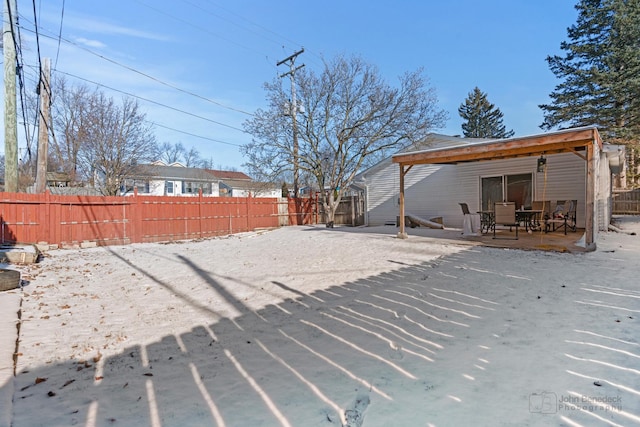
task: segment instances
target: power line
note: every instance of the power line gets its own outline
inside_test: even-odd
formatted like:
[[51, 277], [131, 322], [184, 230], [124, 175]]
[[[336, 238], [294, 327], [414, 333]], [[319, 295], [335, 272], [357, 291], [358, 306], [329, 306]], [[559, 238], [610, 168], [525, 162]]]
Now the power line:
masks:
[[246, 133], [244, 130], [227, 124], [220, 122], [192, 113], [165, 104], [146, 98], [121, 90], [84, 78], [78, 76], [70, 73], [59, 70], [55, 70], [56, 72], [81, 80], [94, 84], [98, 86], [106, 88], [113, 91], [121, 93], [134, 98], [138, 99], [166, 108], [200, 119], [213, 123], [235, 130]]
[[237, 144], [224, 141], [203, 136], [184, 131], [163, 125], [160, 124], [156, 122], [148, 122], [150, 123], [155, 126], [156, 126], [173, 131], [187, 135], [202, 139], [233, 146], [240, 147], [243, 145], [241, 144]]
[[[95, 52], [77, 43], [62, 37], [62, 31], [65, 9], [65, 0], [63, 0], [59, 29], [56, 37], [40, 33], [38, 21], [35, 14], [35, 0], [34, 1], [34, 24], [36, 39], [41, 35], [48, 38], [53, 39], [57, 42], [56, 65], [59, 56], [61, 43], [63, 41], [113, 64], [126, 69], [175, 90], [233, 111], [252, 116], [253, 114], [221, 103], [165, 82], [144, 72]], [[54, 67], [57, 72], [127, 95], [166, 108], [223, 126], [245, 133], [243, 129], [213, 120], [173, 107], [120, 90], [59, 70]], [[192, 23], [162, 11], [141, 1], [137, 0], [137, 2], [160, 13], [170, 17], [199, 30], [222, 38], [229, 42], [250, 50], [255, 50], [242, 45], [233, 40], [222, 37]], [[280, 38], [296, 43], [277, 33], [261, 25], [247, 19], [214, 3], [213, 5], [232, 15]], [[225, 20], [247, 31], [259, 35], [257, 32], [232, 20], [205, 9], [187, 0], [181, 1], [201, 10]], [[157, 126], [201, 138], [230, 145], [238, 145], [196, 135], [157, 124]], [[267, 39], [272, 42], [277, 42], [272, 39]], [[37, 59], [40, 63], [40, 53]], [[40, 48], [38, 40], [38, 53]]]
[[[268, 28], [232, 11], [216, 3], [211, 3], [216, 7], [258, 28], [296, 46], [296, 47], [301, 48], [302, 44], [288, 38]], [[252, 33], [265, 39], [265, 37], [254, 31], [231, 21], [201, 7], [188, 0], [182, 0], [183, 2], [220, 18]], [[318, 58], [322, 61], [322, 57], [319, 55], [307, 50], [308, 53], [310, 53]], [[266, 39], [274, 43], [281, 44], [281, 42], [270, 39]]]
[[[191, 6], [209, 14], [215, 16], [232, 24], [242, 29], [252, 33], [264, 39], [266, 39], [276, 44], [281, 44], [281, 42], [271, 39], [266, 38], [260, 34], [231, 20], [213, 12], [208, 10], [201, 6], [196, 4], [191, 1], [185, 0], [181, 0], [185, 3]], [[295, 45], [300, 46], [299, 44], [294, 41], [290, 40], [283, 36], [272, 31], [237, 14], [219, 5], [214, 3], [213, 5], [224, 11], [241, 19], [249, 23], [250, 24], [270, 33]]]
[[[185, 114], [194, 116], [197, 118], [210, 121], [217, 124], [218, 122], [202, 117], [193, 114], [155, 101], [149, 100], [139, 96], [101, 84], [83, 78], [75, 75], [58, 70], [55, 71], [58, 73], [63, 74], [73, 78], [97, 85], [135, 98], [177, 111]], [[237, 144], [196, 134], [160, 124], [154, 121], [146, 120], [149, 123], [155, 126], [198, 138], [210, 141], [233, 146], [241, 147], [243, 144]], [[244, 131], [240, 129], [231, 127], [232, 129], [237, 130]]]
[[56, 57], [54, 63], [54, 68], [56, 68], [59, 57], [61, 43], [62, 33], [63, 24], [64, 20], [65, 6], [65, 0], [62, 0], [61, 16], [58, 36], [58, 40], [56, 53]]
[[173, 14], [164, 11], [154, 6], [152, 6], [139, 0], [136, 0], [136, 2], [152, 10], [169, 18], [195, 28], [205, 33], [212, 35], [235, 45], [242, 48], [259, 53], [262, 53], [258, 51], [219, 34], [212, 32], [207, 29], [185, 20]]
[[[161, 80], [157, 78], [127, 65], [121, 63], [91, 50], [79, 44], [65, 38], [60, 37], [64, 42], [74, 46], [106, 61], [152, 80], [160, 84], [186, 94], [227, 109], [247, 115], [252, 116], [254, 115], [249, 112], [217, 102], [211, 99], [186, 90]], [[41, 36], [56, 40], [54, 37], [43, 34]]]

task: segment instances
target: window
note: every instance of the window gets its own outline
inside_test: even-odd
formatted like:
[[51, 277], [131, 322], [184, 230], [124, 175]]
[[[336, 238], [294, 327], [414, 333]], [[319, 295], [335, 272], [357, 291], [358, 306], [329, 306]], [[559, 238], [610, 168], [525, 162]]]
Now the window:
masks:
[[149, 181], [141, 181], [137, 180], [136, 182], [135, 180], [135, 185], [138, 191], [138, 193], [147, 194], [150, 192], [150, 185]]
[[165, 181], [165, 194], [173, 194], [174, 192], [174, 183], [171, 181]]
[[184, 194], [198, 194], [199, 190], [202, 189], [202, 193], [206, 195], [207, 194], [212, 194], [212, 188], [211, 183], [207, 182], [196, 182], [182, 181], [182, 189]]
[[531, 172], [526, 174], [520, 174], [506, 175], [494, 177], [487, 177], [481, 178], [481, 202], [482, 210], [492, 210], [494, 203], [504, 201], [515, 202], [518, 209], [522, 206], [529, 207], [532, 205], [533, 184]]

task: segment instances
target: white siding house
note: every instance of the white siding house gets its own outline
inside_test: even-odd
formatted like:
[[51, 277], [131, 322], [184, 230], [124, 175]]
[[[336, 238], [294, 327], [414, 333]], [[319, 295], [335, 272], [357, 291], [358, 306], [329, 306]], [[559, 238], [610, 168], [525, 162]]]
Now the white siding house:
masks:
[[220, 192], [221, 196], [238, 197], [254, 197], [279, 198], [282, 194], [282, 189], [274, 184], [232, 179], [225, 179], [220, 181]]
[[[490, 183], [497, 183], [499, 198], [516, 202], [520, 205], [530, 206], [533, 201], [577, 200], [577, 226], [584, 229], [588, 198], [594, 198], [598, 227], [601, 231], [608, 226], [610, 217], [611, 174], [610, 163], [613, 157], [622, 158], [619, 148], [612, 157], [610, 149], [595, 152], [596, 189], [587, 189], [587, 162], [583, 151], [543, 154], [546, 164], [543, 172], [537, 172], [537, 156], [528, 156], [489, 160], [457, 162], [453, 164], [413, 164], [404, 177], [404, 212], [426, 219], [441, 216], [445, 227], [462, 228], [463, 216], [459, 203], [467, 203], [471, 212], [487, 209], [495, 200], [487, 189]], [[400, 210], [400, 173], [398, 164], [387, 158], [377, 165], [359, 174], [355, 182], [365, 188], [366, 224], [372, 226], [396, 223]], [[461, 147], [482, 146], [491, 142], [437, 135], [430, 135], [427, 149], [423, 149], [420, 153]], [[413, 151], [405, 150], [401, 155], [410, 156]]]
[[138, 164], [126, 180], [122, 190], [123, 194], [132, 194], [135, 188], [139, 194], [159, 196], [198, 196], [200, 191], [202, 191], [203, 196], [219, 196], [219, 180], [204, 169], [186, 167], [178, 163], [167, 165], [162, 162], [155, 162], [151, 164], [139, 165]]
[[122, 194], [133, 194], [135, 188], [139, 194], [161, 196], [197, 196], [201, 190], [203, 196], [226, 197], [281, 197], [281, 188], [276, 185], [253, 181], [250, 177], [241, 172], [204, 169], [187, 167], [179, 163], [167, 164], [161, 161], [153, 162], [155, 163], [136, 166], [126, 180]]
[[[453, 165], [420, 165], [414, 167], [404, 180], [407, 194], [406, 207], [407, 212], [423, 218], [442, 217], [446, 226], [457, 227], [459, 215], [459, 226], [463, 225], [460, 207], [457, 203], [466, 201], [457, 198], [469, 196], [465, 194], [458, 196], [449, 190], [455, 187], [458, 191], [473, 193], [473, 189], [456, 181], [465, 179], [457, 176], [458, 171]], [[387, 224], [395, 224], [399, 211], [399, 204], [400, 190], [398, 165], [392, 162], [390, 157], [359, 174], [355, 179], [355, 183], [365, 189], [365, 224], [372, 226]], [[439, 148], [461, 146], [472, 143], [476, 143], [484, 140], [456, 137], [437, 134], [431, 134], [420, 143], [403, 151], [408, 152], [420, 147]], [[469, 199], [469, 207], [477, 210], [478, 203], [472, 204]], [[445, 209], [451, 211], [445, 215]]]
[[[415, 165], [405, 179], [405, 190], [406, 212], [428, 219], [432, 217], [442, 217], [446, 227], [462, 228], [463, 215], [459, 203], [466, 202], [472, 212], [482, 210], [482, 179], [494, 177], [503, 179], [509, 176], [530, 174], [532, 182], [532, 198], [526, 206], [531, 206], [532, 200], [578, 200], [578, 226], [584, 229], [585, 174], [585, 162], [574, 154], [559, 154], [547, 156], [547, 173], [536, 173], [537, 158], [521, 158], [479, 162], [457, 165]], [[367, 181], [367, 206], [372, 208], [369, 214], [370, 225], [383, 224], [395, 220], [398, 214], [399, 174], [397, 164], [392, 164], [385, 174], [395, 183], [393, 200], [384, 201], [389, 198], [389, 192], [379, 191], [386, 186], [371, 185]], [[388, 209], [372, 209], [376, 203]], [[372, 179], [372, 185], [377, 179]]]

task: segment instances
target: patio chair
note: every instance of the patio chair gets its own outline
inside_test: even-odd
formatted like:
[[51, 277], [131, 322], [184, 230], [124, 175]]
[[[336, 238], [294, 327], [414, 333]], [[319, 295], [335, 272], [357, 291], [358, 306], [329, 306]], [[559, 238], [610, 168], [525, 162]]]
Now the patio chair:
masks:
[[[493, 238], [496, 239], [500, 238], [496, 236], [496, 229], [498, 225], [508, 226], [510, 232], [514, 226], [515, 228], [515, 237], [514, 241], [518, 239], [518, 233], [519, 223], [516, 217], [516, 209], [515, 202], [501, 202], [495, 204], [494, 209], [494, 215]], [[505, 238], [503, 239], [514, 239], [512, 238]]]
[[472, 214], [469, 209], [467, 203], [458, 203], [461, 207], [463, 214], [463, 235], [476, 236], [481, 229], [481, 225], [480, 216], [477, 214]]
[[461, 207], [463, 214], [463, 215], [467, 215], [470, 214], [469, 208], [467, 203], [459, 203], [459, 204]]
[[535, 225], [535, 229], [539, 230], [543, 230], [542, 224], [543, 224], [545, 219], [550, 217], [552, 210], [552, 202], [544, 200], [546, 201], [532, 201], [532, 210], [539, 212], [532, 220], [533, 225]]
[[562, 228], [566, 236], [568, 230], [577, 231], [577, 216], [576, 212], [577, 206], [577, 200], [567, 200], [565, 201], [558, 201], [553, 212], [545, 217], [545, 232], [554, 231], [558, 230]]

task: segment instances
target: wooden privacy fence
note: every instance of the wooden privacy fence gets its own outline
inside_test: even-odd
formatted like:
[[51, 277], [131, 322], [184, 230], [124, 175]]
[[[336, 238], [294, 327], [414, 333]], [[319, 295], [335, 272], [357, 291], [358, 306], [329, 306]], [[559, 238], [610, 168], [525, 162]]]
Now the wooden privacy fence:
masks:
[[615, 215], [640, 215], [640, 189], [635, 189], [633, 190], [614, 190], [612, 194], [612, 213]]
[[[364, 197], [361, 195], [355, 195], [353, 196], [344, 196], [339, 203], [334, 216], [334, 224], [339, 225], [344, 225], [357, 226], [364, 225]], [[320, 222], [325, 224], [327, 221], [327, 216], [321, 203], [318, 207]]]
[[318, 198], [316, 194], [314, 197], [308, 197], [290, 198], [282, 199], [283, 203], [286, 207], [286, 217], [283, 217], [280, 225], [306, 225], [318, 223], [319, 218], [318, 203]]
[[0, 236], [2, 243], [37, 243], [42, 242], [64, 246], [75, 246], [85, 242], [94, 242], [99, 245], [108, 245], [204, 238], [279, 226], [279, 198], [235, 197], [204, 197], [200, 195], [192, 197], [160, 196], [143, 196], [136, 194], [125, 197], [51, 195], [48, 191], [44, 194], [0, 193]]

